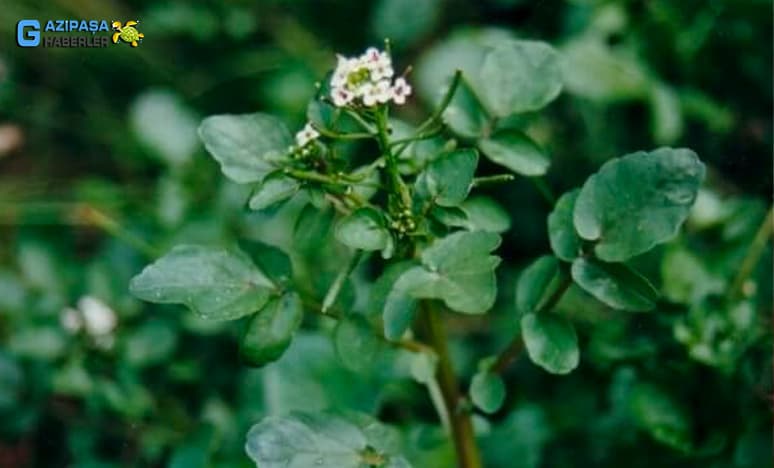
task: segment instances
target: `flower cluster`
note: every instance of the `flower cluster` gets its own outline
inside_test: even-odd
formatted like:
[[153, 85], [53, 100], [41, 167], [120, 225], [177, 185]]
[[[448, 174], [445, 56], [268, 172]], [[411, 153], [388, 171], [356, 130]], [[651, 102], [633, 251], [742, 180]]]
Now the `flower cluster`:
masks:
[[389, 54], [370, 47], [361, 57], [349, 58], [338, 54], [338, 63], [331, 79], [331, 97], [336, 107], [341, 107], [356, 103], [369, 107], [379, 104], [384, 104], [392, 101], [398, 104], [404, 104], [412, 89], [403, 77], [399, 77], [393, 81], [394, 72]]
[[112, 347], [115, 338], [113, 334], [118, 322], [116, 313], [106, 304], [97, 298], [90, 296], [83, 296], [78, 300], [77, 308], [68, 307], [62, 310], [60, 316], [60, 322], [63, 328], [70, 334], [75, 334], [84, 329], [88, 335], [96, 340], [96, 344], [103, 348], [108, 349]]

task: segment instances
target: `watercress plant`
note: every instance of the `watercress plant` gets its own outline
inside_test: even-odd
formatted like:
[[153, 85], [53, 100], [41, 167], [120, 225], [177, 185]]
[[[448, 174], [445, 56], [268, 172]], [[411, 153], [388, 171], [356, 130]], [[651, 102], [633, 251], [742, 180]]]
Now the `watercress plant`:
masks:
[[[559, 54], [549, 45], [535, 41], [505, 40], [482, 53], [475, 67], [465, 63], [439, 83], [434, 111], [422, 122], [412, 127], [390, 115], [412, 97], [410, 66], [398, 76], [389, 49], [370, 48], [358, 57], [339, 56], [335, 70], [323, 80], [307, 111], [308, 123], [293, 137], [283, 121], [264, 113], [207, 117], [199, 128], [199, 138], [230, 180], [254, 187], [247, 204], [250, 210], [273, 210], [292, 199], [306, 203], [297, 220], [294, 241], [304, 257], [250, 240], [234, 246], [180, 245], [144, 269], [131, 283], [132, 294], [148, 302], [184, 304], [205, 320], [245, 320], [240, 352], [243, 361], [259, 367], [281, 358], [302, 323], [319, 324], [309, 314], [338, 321], [331, 338], [344, 365], [355, 369], [375, 365], [384, 351], [394, 349], [410, 356], [412, 375], [423, 384], [453, 442], [459, 467], [472, 468], [483, 466], [471, 416], [476, 410], [489, 414], [499, 409], [510, 392], [501, 376], [523, 347], [536, 365], [553, 374], [567, 374], [578, 366], [582, 355], [573, 321], [554, 308], [573, 285], [620, 314], [653, 310], [663, 299], [648, 279], [628, 262], [676, 236], [692, 207], [705, 174], [704, 166], [692, 150], [667, 148], [636, 152], [608, 161], [579, 187], [569, 187], [556, 201], [547, 221], [551, 250], [524, 269], [516, 284], [498, 284], [500, 235], [506, 228], [495, 213], [468, 198], [481, 187], [527, 177], [550, 199], [555, 199], [543, 178], [552, 163], [546, 151], [519, 126], [520, 116], [541, 110], [559, 95], [562, 85]], [[257, 423], [247, 435], [246, 452], [261, 467], [309, 466], [338, 468], [410, 466], [394, 431], [365, 414], [302, 413], [269, 417]], [[457, 375], [447, 337], [447, 321], [454, 315], [484, 315], [493, 308], [500, 290], [516, 288], [511, 311], [520, 331], [500, 353], [480, 360], [477, 373], [464, 379]], [[337, 274], [317, 277], [323, 288], [298, 272], [323, 271], [314, 259], [320, 251], [336, 252]], [[360, 268], [373, 273], [366, 300], [352, 299], [351, 275]], [[485, 158], [505, 172], [477, 176], [478, 164]]]

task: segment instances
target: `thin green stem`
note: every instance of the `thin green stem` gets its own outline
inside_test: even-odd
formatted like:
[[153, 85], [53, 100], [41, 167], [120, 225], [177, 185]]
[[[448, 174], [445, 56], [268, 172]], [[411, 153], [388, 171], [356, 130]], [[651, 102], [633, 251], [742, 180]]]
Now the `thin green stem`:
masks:
[[367, 122], [356, 112], [350, 109], [344, 108], [344, 112], [354, 120], [367, 132], [372, 136], [378, 131], [371, 124]]
[[355, 140], [368, 139], [373, 138], [373, 135], [369, 133], [341, 133], [333, 132], [327, 129], [320, 127], [315, 126], [314, 128], [323, 136], [334, 139], [343, 140]]
[[543, 177], [530, 177], [531, 182], [532, 182], [543, 197], [551, 206], [555, 205], [557, 199], [553, 192], [551, 188]]
[[405, 144], [409, 144], [416, 141], [427, 139], [431, 138], [441, 133], [443, 129], [443, 126], [439, 126], [421, 134], [415, 134], [409, 137], [394, 140], [390, 142], [390, 146], [392, 147]]
[[393, 192], [399, 196], [404, 207], [411, 207], [411, 197], [408, 188], [402, 178], [399, 171], [397, 157], [392, 151], [390, 147], [388, 131], [388, 109], [385, 105], [381, 110], [377, 110], [376, 117], [377, 131], [378, 129], [377, 139], [386, 162], [386, 169], [388, 173]]
[[[420, 124], [415, 133], [415, 137], [422, 134], [433, 125], [437, 123], [441, 123], [442, 116], [447, 107], [449, 106], [454, 96], [462, 78], [462, 74], [461, 70], [457, 70], [454, 75], [447, 91], [439, 105], [430, 117], [421, 124]], [[395, 153], [398, 157], [409, 145], [410, 141], [408, 142], [404, 142], [400, 148], [397, 148]]]
[[129, 231], [116, 220], [96, 208], [86, 205], [76, 208], [75, 217], [89, 224], [99, 228], [111, 235], [121, 240], [149, 258], [154, 259], [162, 255], [159, 251], [144, 240]]
[[[508, 367], [520, 354], [523, 348], [521, 336], [517, 335], [501, 353], [497, 357], [494, 363], [490, 369], [490, 372], [500, 374], [504, 372]], [[544, 313], [552, 310], [561, 299], [572, 283], [572, 279], [570, 275], [565, 273], [554, 291], [543, 303], [539, 305], [535, 313]]]
[[492, 185], [509, 182], [515, 180], [515, 176], [512, 174], [498, 174], [496, 175], [473, 178], [472, 187], [476, 188], [488, 185]]
[[340, 271], [328, 291], [323, 301], [321, 308], [321, 312], [326, 315], [337, 299], [347, 279], [355, 268], [356, 268], [362, 258], [363, 254], [363, 250], [356, 250], [344, 268]]
[[747, 279], [751, 276], [763, 253], [774, 228], [774, 206], [768, 212], [764, 220], [758, 229], [737, 273], [732, 282], [727, 295], [728, 299], [734, 300], [742, 295]]
[[319, 173], [317, 172], [292, 169], [288, 169], [284, 172], [290, 176], [297, 179], [331, 185], [340, 185], [344, 186], [348, 184], [328, 175]]

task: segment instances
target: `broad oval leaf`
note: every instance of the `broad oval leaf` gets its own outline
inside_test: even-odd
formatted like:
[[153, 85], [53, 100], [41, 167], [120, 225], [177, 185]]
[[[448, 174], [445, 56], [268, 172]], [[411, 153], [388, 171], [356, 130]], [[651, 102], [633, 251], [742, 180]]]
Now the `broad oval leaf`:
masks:
[[235, 115], [229, 114], [211, 116], [204, 119], [198, 129], [199, 136], [208, 151], [220, 165], [223, 173], [237, 183], [248, 183], [260, 181], [275, 168], [273, 161], [281, 159], [285, 154], [292, 143], [291, 135], [282, 121], [270, 115], [260, 113]]
[[357, 210], [339, 221], [335, 231], [336, 237], [340, 242], [352, 248], [371, 251], [384, 249], [388, 244], [390, 238], [390, 234], [384, 224], [384, 220], [381, 214], [376, 209], [365, 207]]
[[536, 312], [554, 280], [559, 274], [559, 263], [555, 257], [547, 255], [538, 258], [523, 271], [518, 279], [516, 291], [516, 306], [519, 313], [523, 314]]
[[486, 55], [480, 74], [481, 91], [488, 106], [497, 117], [506, 117], [512, 114], [538, 110], [556, 98], [562, 89], [562, 76], [559, 55], [549, 44], [537, 41], [514, 40], [505, 42]]
[[293, 335], [300, 325], [303, 317], [303, 309], [300, 298], [296, 293], [290, 292], [272, 300], [249, 321], [240, 346], [240, 355], [244, 361], [253, 366], [261, 366], [278, 359], [290, 345]]
[[422, 265], [411, 267], [401, 273], [387, 296], [383, 312], [385, 336], [389, 339], [397, 339], [403, 334], [411, 323], [417, 308], [417, 299], [440, 299], [453, 311], [470, 314], [482, 314], [493, 306], [497, 292], [495, 270], [501, 260], [497, 257], [488, 254], [500, 244], [500, 238], [497, 234], [480, 231], [470, 232], [461, 231], [437, 240], [421, 254]]
[[383, 349], [383, 342], [362, 315], [352, 315], [339, 320], [334, 331], [334, 341], [335, 349], [339, 358], [346, 367], [356, 371], [362, 371], [374, 365], [378, 356]]
[[328, 413], [294, 413], [287, 416], [270, 416], [252, 427], [248, 433], [245, 449], [250, 458], [261, 468], [317, 467], [324, 468], [360, 468], [373, 465], [409, 468], [410, 464], [399, 454], [395, 452], [397, 448], [394, 443], [385, 443], [385, 439], [394, 440], [396, 436], [391, 436], [388, 428], [372, 418], [365, 415], [355, 414], [347, 416]]
[[546, 173], [550, 165], [550, 161], [542, 149], [530, 138], [518, 129], [509, 128], [496, 131], [492, 136], [478, 141], [478, 146], [486, 157], [492, 161], [524, 176], [540, 176]]
[[174, 248], [168, 253], [147, 267], [130, 281], [130, 292], [140, 299], [157, 303], [177, 303], [186, 305], [203, 318], [215, 320], [232, 320], [252, 313], [262, 308], [268, 299], [275, 286], [260, 269], [241, 251], [197, 245], [182, 245]]
[[487, 413], [494, 413], [501, 407], [505, 399], [506, 393], [505, 385], [501, 377], [494, 373], [485, 370], [477, 373], [471, 381], [470, 392], [471, 399], [474, 404], [483, 411]]
[[528, 314], [523, 316], [521, 320], [521, 332], [530, 359], [536, 364], [552, 374], [567, 374], [577, 367], [579, 363], [579, 351], [576, 332], [572, 324], [566, 319], [553, 314]]
[[499, 233], [507, 231], [511, 226], [511, 220], [507, 211], [494, 200], [485, 196], [476, 196], [468, 198], [461, 207], [466, 213], [469, 219], [468, 230], [478, 230]]
[[646, 311], [654, 308], [658, 297], [658, 292], [647, 279], [624, 264], [618, 263], [607, 263], [594, 259], [578, 258], [573, 262], [571, 270], [572, 277], [576, 284], [602, 302], [615, 309], [633, 311]]
[[462, 149], [443, 154], [429, 164], [427, 168], [418, 176], [416, 184], [417, 192], [424, 198], [429, 198], [439, 205], [448, 207], [458, 205], [464, 201], [470, 190], [478, 162], [478, 156], [475, 150], [467, 149]]
[[706, 170], [693, 151], [686, 149], [661, 148], [650, 152], [637, 152], [608, 162], [586, 181], [575, 203], [574, 216], [574, 225], [580, 237], [595, 242], [594, 251], [597, 257], [606, 261], [622, 261], [645, 252], [675, 236], [693, 204]]
[[693, 448], [693, 437], [691, 423], [689, 415], [685, 408], [666, 391], [650, 383], [641, 382], [635, 385], [631, 392], [629, 400], [629, 409], [635, 423], [659, 442], [681, 451], [688, 452]]
[[576, 200], [581, 190], [577, 189], [562, 195], [558, 200], [553, 210], [549, 215], [547, 221], [550, 244], [553, 251], [557, 257], [564, 261], [571, 262], [580, 255], [582, 242], [575, 230], [573, 222], [573, 214]]
[[464, 138], [477, 139], [489, 131], [489, 123], [484, 109], [465, 78], [460, 83], [450, 103], [442, 115], [444, 123], [457, 135]]
[[425, 272], [421, 267], [412, 267], [401, 273], [393, 285], [384, 302], [383, 321], [384, 333], [386, 338], [392, 340], [397, 340], [403, 335], [411, 324], [416, 312], [417, 306], [417, 300], [412, 296], [413, 289], [419, 285], [418, 280], [421, 280]]
[[239, 241], [239, 247], [250, 256], [253, 261], [264, 274], [272, 280], [275, 284], [288, 285], [293, 276], [291, 260], [287, 253], [278, 247], [257, 240], [249, 239], [243, 239]]
[[500, 261], [499, 257], [488, 254], [500, 245], [500, 235], [483, 231], [463, 232], [454, 233], [436, 241], [421, 254], [423, 268], [413, 274], [411, 294], [417, 298], [433, 298], [443, 300], [450, 309], [458, 312], [472, 314], [482, 314], [492, 307], [496, 298], [496, 280], [494, 272]]
[[297, 193], [301, 186], [298, 180], [287, 176], [280, 172], [275, 172], [267, 176], [253, 194], [250, 199], [248, 204], [251, 210], [262, 210], [291, 197]]

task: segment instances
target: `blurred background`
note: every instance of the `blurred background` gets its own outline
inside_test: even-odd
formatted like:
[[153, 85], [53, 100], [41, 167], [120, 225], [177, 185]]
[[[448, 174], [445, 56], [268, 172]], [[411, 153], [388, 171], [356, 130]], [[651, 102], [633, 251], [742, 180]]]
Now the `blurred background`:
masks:
[[[659, 317], [616, 317], [576, 291], [561, 305], [581, 323], [582, 365], [571, 377], [552, 377], [522, 359], [507, 375], [511, 391], [506, 407], [488, 421], [478, 420], [488, 467], [667, 466], [759, 467], [771, 464], [771, 244], [763, 237], [753, 271], [740, 286], [745, 300], [732, 310], [716, 305], [716, 296], [731, 287], [772, 202], [772, 2], [767, 0], [377, 0], [372, 2], [336, 0], [181, 1], [2, 0], [0, 27], [0, 467], [251, 466], [243, 451], [244, 433], [264, 415], [297, 409], [350, 408], [373, 413], [403, 429], [415, 467], [451, 467], [451, 455], [424, 391], [400, 370], [354, 374], [340, 363], [324, 333], [303, 333], [280, 362], [258, 370], [240, 364], [236, 345], [243, 323], [205, 323], [180, 308], [142, 304], [127, 293], [128, 280], [153, 258], [179, 242], [227, 243], [237, 238], [259, 239], [288, 249], [298, 203], [265, 215], [246, 210], [247, 189], [228, 183], [197, 140], [196, 127], [203, 116], [219, 113], [270, 112], [300, 129], [315, 85], [335, 63], [335, 52], [355, 54], [390, 37], [398, 70], [411, 65], [415, 96], [400, 117], [414, 123], [428, 110], [439, 74], [463, 60], [471, 44], [489, 44], [510, 36], [548, 41], [563, 53], [566, 85], [559, 99], [538, 115], [524, 117], [530, 134], [547, 148], [554, 162], [547, 181], [559, 193], [578, 186], [608, 158], [663, 145], [691, 147], [708, 166], [708, 177], [682, 238], [637, 260], [673, 305]], [[509, 227], [502, 249], [501, 296], [493, 323], [464, 320], [450, 324], [463, 376], [474, 372], [477, 358], [498, 351], [513, 333], [512, 286], [523, 265], [548, 251], [545, 218], [550, 208], [527, 180], [493, 189], [478, 201]], [[24, 18], [138, 20], [145, 39], [136, 49], [120, 43], [104, 49], [19, 48], [15, 43], [17, 21]], [[650, 383], [632, 394], [631, 386], [642, 378]], [[308, 330], [331, 326], [312, 322]]]

